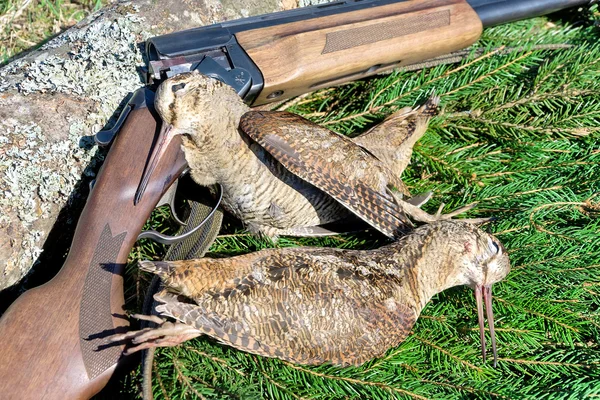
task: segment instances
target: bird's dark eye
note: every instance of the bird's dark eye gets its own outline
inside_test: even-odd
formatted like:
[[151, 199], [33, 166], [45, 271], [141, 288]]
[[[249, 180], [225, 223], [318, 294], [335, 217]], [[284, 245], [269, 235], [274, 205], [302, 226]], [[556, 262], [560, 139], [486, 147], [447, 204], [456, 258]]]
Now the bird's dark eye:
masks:
[[180, 84], [173, 85], [172, 88], [172, 92], [174, 93], [180, 90], [181, 89], [185, 88], [186, 84], [184, 83], [178, 83]]
[[496, 240], [491, 238], [492, 237], [488, 237], [488, 248], [491, 253], [496, 254], [500, 254], [502, 250], [501, 246]]

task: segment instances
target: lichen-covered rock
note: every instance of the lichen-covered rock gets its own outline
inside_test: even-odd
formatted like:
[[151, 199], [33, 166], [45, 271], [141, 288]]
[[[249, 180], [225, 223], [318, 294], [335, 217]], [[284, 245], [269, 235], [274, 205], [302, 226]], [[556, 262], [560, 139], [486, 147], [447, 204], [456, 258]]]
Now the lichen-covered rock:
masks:
[[68, 207], [72, 199], [81, 195], [76, 186], [80, 180], [90, 180], [95, 173], [101, 160], [91, 138], [116, 113], [125, 96], [143, 84], [139, 68], [143, 64], [142, 43], [148, 37], [231, 19], [297, 7], [297, 0], [202, 0], [193, 2], [141, 0], [114, 4], [90, 16], [71, 29], [36, 50], [0, 69], [0, 290], [15, 284], [27, 273], [42, 251], [47, 236], [62, 208]]
[[327, 3], [333, 1], [331, 0], [299, 0], [299, 6], [301, 7], [319, 4]]

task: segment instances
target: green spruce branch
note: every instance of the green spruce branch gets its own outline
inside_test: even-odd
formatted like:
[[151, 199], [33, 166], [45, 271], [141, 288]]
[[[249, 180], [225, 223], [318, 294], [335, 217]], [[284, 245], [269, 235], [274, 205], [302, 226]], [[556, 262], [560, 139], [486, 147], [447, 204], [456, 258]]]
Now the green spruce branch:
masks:
[[[350, 399], [511, 398], [575, 399], [600, 397], [600, 145], [600, 34], [593, 24], [599, 9], [594, 6], [589, 13], [557, 19], [541, 18], [488, 29], [467, 58], [458, 64], [437, 66], [419, 71], [402, 71], [317, 92], [282, 105], [340, 133], [356, 136], [398, 109], [419, 105], [434, 92], [441, 96], [442, 113], [434, 118], [425, 137], [417, 144], [412, 161], [403, 178], [413, 193], [433, 191], [435, 196], [425, 208], [432, 213], [444, 202], [447, 211], [477, 200], [479, 206], [468, 213], [470, 217], [496, 217], [486, 228], [496, 233], [509, 252], [513, 269], [505, 281], [494, 286], [494, 308], [499, 356], [498, 369], [482, 361], [475, 302], [470, 288], [454, 288], [439, 294], [427, 305], [408, 339], [382, 356], [356, 368], [308, 367], [247, 354], [200, 337], [176, 348], [160, 349], [155, 358], [154, 394], [157, 399]], [[209, 256], [224, 257], [271, 247], [316, 246], [368, 249], [385, 243], [371, 232], [316, 239], [283, 238], [276, 244], [247, 234], [236, 221], [227, 219], [223, 233], [212, 246]], [[134, 309], [149, 278], [136, 272], [135, 260], [160, 258], [165, 249], [143, 242], [132, 251], [127, 293]], [[158, 214], [152, 224], [162, 226], [165, 217]]]

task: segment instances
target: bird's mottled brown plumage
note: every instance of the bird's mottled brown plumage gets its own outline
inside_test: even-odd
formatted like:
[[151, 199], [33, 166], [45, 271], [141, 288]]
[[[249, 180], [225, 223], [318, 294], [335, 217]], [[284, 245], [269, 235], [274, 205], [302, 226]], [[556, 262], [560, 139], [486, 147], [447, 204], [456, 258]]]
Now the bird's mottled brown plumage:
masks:
[[[312, 235], [321, 232], [314, 228], [324, 224], [347, 220], [354, 213], [388, 236], [394, 237], [399, 230], [410, 225], [407, 215], [415, 220], [430, 222], [457, 214], [430, 215], [402, 199], [408, 192], [400, 178], [416, 140], [423, 134], [437, 102], [435, 97], [423, 108], [426, 112], [404, 110], [360, 138], [361, 145], [293, 114], [273, 112], [251, 112], [231, 87], [195, 72], [176, 76], [164, 82], [157, 91], [155, 105], [165, 124], [172, 125], [170, 135], [183, 134], [183, 145], [193, 180], [202, 185], [220, 183], [223, 188], [223, 203], [226, 209], [242, 220], [251, 231], [265, 234], [272, 237], [283, 234], [294, 235]], [[398, 146], [387, 150], [378, 142], [386, 138]], [[371, 144], [377, 157], [368, 149]], [[242, 119], [242, 130], [237, 129]], [[400, 191], [392, 194], [391, 188]]]
[[408, 193], [399, 177], [395, 176], [380, 160], [348, 138], [333, 132], [297, 115], [286, 112], [256, 112], [250, 111], [243, 115], [240, 122], [240, 129], [258, 143], [288, 170], [331, 196], [368, 223], [387, 235], [393, 237], [401, 226], [409, 224], [400, 205], [402, 200], [396, 201], [390, 188], [400, 188], [404, 194]]
[[424, 306], [434, 294], [456, 285], [488, 286], [503, 279], [509, 271], [509, 260], [498, 240], [471, 224], [455, 221], [442, 221], [423, 226], [401, 240], [375, 250], [362, 251], [321, 248], [270, 249], [226, 259], [206, 259], [172, 262], [141, 262], [141, 268], [159, 275], [165, 282], [166, 290], [154, 297], [162, 303], [156, 310], [163, 316], [175, 318], [177, 324], [167, 323], [164, 328], [120, 335], [115, 340], [132, 339], [140, 348], [176, 344], [177, 326], [183, 333], [181, 340], [204, 334], [243, 351], [303, 364], [357, 365], [380, 355], [406, 338]]

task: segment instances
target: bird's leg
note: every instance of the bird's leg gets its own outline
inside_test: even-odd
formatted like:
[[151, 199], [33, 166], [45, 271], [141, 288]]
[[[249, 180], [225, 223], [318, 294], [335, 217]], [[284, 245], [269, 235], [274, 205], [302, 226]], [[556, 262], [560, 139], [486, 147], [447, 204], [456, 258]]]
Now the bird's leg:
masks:
[[346, 227], [349, 229], [342, 229], [338, 231], [328, 229], [322, 226], [305, 226], [283, 229], [276, 229], [276, 237], [283, 236], [308, 237], [322, 237], [342, 234], [344, 233], [353, 232], [352, 228]]
[[342, 234], [355, 232], [367, 229], [370, 227], [357, 217], [349, 215], [342, 220], [311, 226], [302, 226], [284, 229], [270, 228], [272, 233], [278, 236], [314, 237], [322, 237]]
[[128, 348], [123, 354], [128, 355], [134, 353], [140, 350], [157, 347], [172, 347], [199, 336], [203, 333], [202, 332], [188, 325], [178, 322], [174, 323], [154, 315], [149, 315], [135, 314], [131, 317], [141, 320], [149, 321], [158, 324], [157, 328], [145, 328], [137, 331], [133, 331], [122, 334], [113, 335], [108, 338], [109, 343], [113, 343], [125, 341], [130, 342], [133, 346]]
[[438, 208], [438, 209], [435, 215], [437, 219], [438, 218], [442, 215], [443, 208], [445, 207], [445, 203], [442, 202]]
[[411, 197], [405, 200], [409, 203], [420, 208], [430, 200], [433, 194], [432, 190], [424, 193], [422, 193]]
[[[442, 214], [441, 211], [443, 208], [444, 204], [441, 205], [436, 214], [432, 215], [408, 202], [399, 200], [398, 202], [403, 211], [413, 219], [417, 221], [428, 223], [443, 220], [448, 220], [472, 209], [478, 204], [476, 203], [472, 203], [446, 214]], [[469, 222], [475, 224], [479, 224], [490, 221], [493, 218], [475, 218], [471, 219], [461, 219], [461, 221]]]

